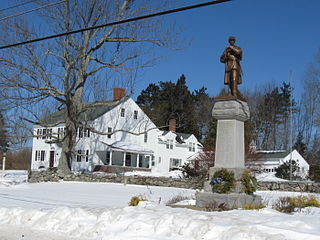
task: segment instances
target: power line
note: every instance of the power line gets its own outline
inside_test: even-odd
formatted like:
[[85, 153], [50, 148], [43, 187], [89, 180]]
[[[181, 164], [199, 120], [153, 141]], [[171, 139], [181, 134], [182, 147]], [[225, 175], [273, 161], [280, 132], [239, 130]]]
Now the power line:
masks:
[[22, 12], [17, 13], [6, 17], [0, 19], [0, 21], [6, 20], [11, 18], [19, 16], [35, 11], [39, 10], [46, 7], [49, 7], [60, 4], [67, 1], [68, 0], [64, 0], [62, 1], [61, 1], [53, 3], [47, 4], [37, 8], [32, 9]]
[[33, 1], [29, 1], [18, 4], [13, 6], [2, 9], [0, 9], [0, 12], [9, 10], [15, 8], [28, 4], [37, 1], [35, 0], [31, 0]]
[[215, 1], [211, 1], [199, 4], [173, 9], [155, 13], [127, 19], [114, 22], [110, 23], [107, 23], [95, 26], [80, 29], [66, 32], [57, 34], [29, 40], [12, 44], [1, 46], [0, 45], [0, 49], [4, 49], [8, 48], [27, 44], [41, 41], [55, 38], [69, 35], [82, 32], [96, 29], [115, 25], [118, 25], [131, 22], [140, 20], [169, 14], [188, 10], [206, 6], [232, 1], [233, 0], [217, 0]]

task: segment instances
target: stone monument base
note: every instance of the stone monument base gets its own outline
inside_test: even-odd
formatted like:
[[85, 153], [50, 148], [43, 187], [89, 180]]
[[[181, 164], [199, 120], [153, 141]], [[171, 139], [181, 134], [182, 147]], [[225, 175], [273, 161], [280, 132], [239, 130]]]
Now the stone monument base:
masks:
[[242, 193], [236, 193], [224, 194], [205, 192], [200, 192], [196, 194], [196, 207], [204, 208], [209, 207], [218, 207], [222, 205], [223, 203], [223, 206], [229, 209], [239, 208], [243, 207], [247, 205], [261, 205], [261, 196], [255, 195], [249, 195]]
[[[236, 193], [240, 193], [244, 192], [242, 184], [241, 185], [240, 180], [244, 171], [248, 169], [244, 168], [226, 168], [227, 170], [232, 171], [237, 182], [235, 188], [231, 191]], [[211, 167], [209, 170], [209, 181], [204, 182], [204, 191], [207, 192], [212, 192], [212, 185], [210, 184], [210, 180], [211, 180], [215, 172], [219, 171], [220, 170], [224, 168]]]

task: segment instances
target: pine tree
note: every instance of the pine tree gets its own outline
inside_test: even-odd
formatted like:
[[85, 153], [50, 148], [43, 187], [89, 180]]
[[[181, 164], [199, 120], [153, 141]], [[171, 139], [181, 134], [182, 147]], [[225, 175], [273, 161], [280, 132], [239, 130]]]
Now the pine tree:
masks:
[[200, 136], [200, 132], [196, 116], [196, 102], [200, 99], [190, 92], [186, 83], [186, 77], [182, 74], [179, 78], [176, 83], [170, 81], [166, 82], [160, 82], [159, 85], [151, 84], [144, 90], [141, 93], [137, 98], [137, 104], [140, 106], [156, 125], [160, 127], [167, 126], [170, 119], [176, 119], [177, 123], [177, 131], [183, 133], [191, 133], [198, 137]]
[[304, 157], [306, 157], [307, 145], [304, 143], [302, 133], [300, 132], [297, 137], [296, 141], [293, 147], [295, 149]]

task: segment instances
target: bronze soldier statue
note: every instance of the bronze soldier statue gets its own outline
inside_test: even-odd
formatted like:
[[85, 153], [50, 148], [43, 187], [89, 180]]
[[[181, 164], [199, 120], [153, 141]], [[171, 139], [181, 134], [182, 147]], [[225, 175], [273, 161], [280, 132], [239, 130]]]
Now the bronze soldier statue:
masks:
[[224, 83], [225, 85], [229, 85], [229, 87], [231, 91], [231, 95], [236, 97], [238, 93], [237, 85], [242, 83], [242, 78], [241, 76], [242, 72], [240, 62], [242, 59], [242, 49], [239, 47], [234, 45], [236, 40], [235, 37], [231, 36], [228, 40], [230, 45], [226, 48], [220, 58], [220, 62], [225, 63], [225, 70]]

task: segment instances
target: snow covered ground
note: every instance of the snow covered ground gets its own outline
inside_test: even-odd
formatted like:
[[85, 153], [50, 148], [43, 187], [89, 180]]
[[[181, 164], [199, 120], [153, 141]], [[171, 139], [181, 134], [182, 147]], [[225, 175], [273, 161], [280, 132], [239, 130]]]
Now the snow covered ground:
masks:
[[280, 182], [289, 181], [287, 180], [276, 177], [274, 172], [272, 173], [261, 173], [256, 175], [257, 180], [263, 182], [269, 181], [274, 182]]
[[[167, 201], [178, 195], [193, 198], [195, 190], [147, 186], [128, 185], [109, 183], [95, 183], [61, 182], [59, 183], [42, 183], [32, 184], [24, 183], [17, 185], [0, 185], [0, 240], [36, 240], [40, 239], [53, 240], [73, 239], [78, 240], [122, 240], [126, 239], [141, 240], [210, 240], [214, 239], [233, 240], [264, 240], [301, 239], [312, 240], [320, 239], [320, 210], [316, 208], [308, 208], [301, 212], [290, 215], [277, 212], [271, 208], [272, 203], [281, 196], [289, 196], [299, 195], [302, 193], [261, 191], [257, 193], [262, 196], [268, 207], [261, 210], [235, 210], [223, 212], [207, 212], [178, 208], [172, 208], [165, 205]], [[132, 196], [142, 195], [149, 201], [140, 203], [138, 207], [127, 207]], [[320, 199], [320, 194], [315, 195]]]
[[26, 183], [28, 178], [28, 171], [24, 170], [6, 170], [4, 171], [0, 171], [0, 185], [7, 185], [5, 186], [13, 185], [17, 184]]

